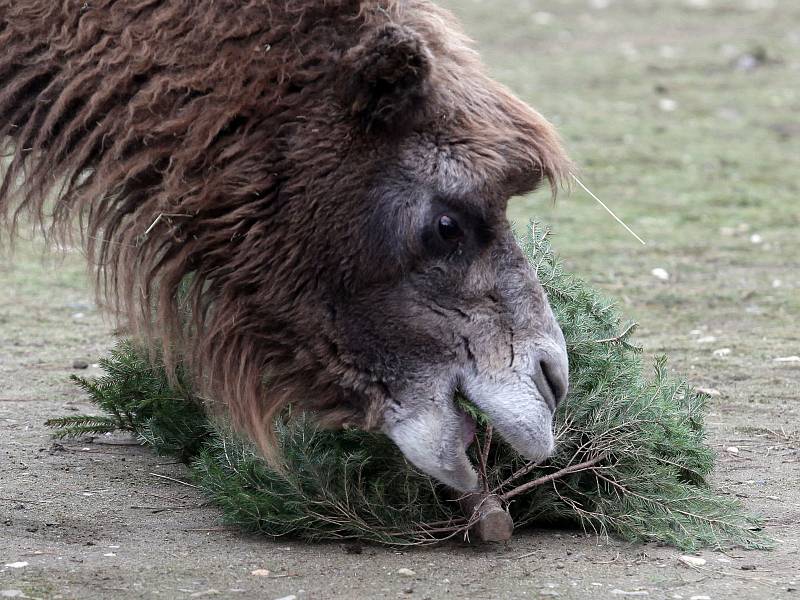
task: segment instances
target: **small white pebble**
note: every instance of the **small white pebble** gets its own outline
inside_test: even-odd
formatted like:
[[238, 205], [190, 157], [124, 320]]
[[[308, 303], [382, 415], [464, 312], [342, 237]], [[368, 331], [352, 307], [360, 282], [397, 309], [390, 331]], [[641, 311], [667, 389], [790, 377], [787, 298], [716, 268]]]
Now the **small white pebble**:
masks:
[[271, 572], [267, 569], [256, 569], [250, 572], [250, 574], [257, 577], [269, 577]]
[[734, 455], [738, 455], [739, 453], [739, 448], [735, 446], [730, 446], [725, 448], [725, 451], [729, 453]]
[[673, 59], [679, 54], [678, 49], [673, 46], [667, 45], [661, 45], [658, 50], [659, 54], [662, 58], [669, 59]]
[[677, 108], [677, 103], [675, 100], [668, 98], [660, 98], [658, 104], [661, 111], [668, 112], [674, 112]]
[[398, 574], [405, 577], [413, 577], [417, 574], [413, 570], [406, 568], [402, 568], [398, 569], [397, 574]]
[[72, 318], [77, 320], [82, 319], [85, 317], [85, 314], [81, 312], [77, 312], [77, 313], [72, 314]]
[[693, 556], [689, 555], [681, 555], [678, 559], [678, 561], [686, 565], [691, 567], [695, 567], [702, 566], [706, 564], [706, 560], [700, 557]]
[[703, 336], [697, 339], [697, 343], [702, 344], [711, 343], [715, 342], [717, 338], [714, 336]]
[[719, 357], [721, 358], [729, 356], [732, 352], [733, 351], [729, 348], [719, 348], [721, 349], [714, 350], [713, 354], [715, 357]]
[[20, 561], [21, 562], [14, 562], [5, 564], [5, 567], [16, 569], [27, 567], [29, 564], [28, 562], [24, 562]]
[[782, 285], [782, 280], [778, 279], [774, 279], [772, 282], [772, 287], [775, 288], [780, 288]]
[[757, 234], [752, 234], [750, 237], [750, 242], [754, 244], [759, 244], [763, 243], [763, 238], [761, 235]]
[[696, 391], [711, 397], [717, 397], [721, 396], [721, 392], [714, 388], [697, 387]]
[[774, 362], [781, 363], [800, 363], [800, 356], [789, 356], [785, 357], [779, 357], [774, 359], [773, 358]]
[[116, 555], [115, 553], [111, 552], [103, 554], [103, 556], [108, 557], [115, 557]]
[[275, 600], [297, 600], [297, 596], [295, 595], [290, 595], [288, 596], [282, 597]]
[[669, 274], [664, 268], [655, 268], [650, 272], [653, 276], [662, 281], [667, 281], [671, 278]]

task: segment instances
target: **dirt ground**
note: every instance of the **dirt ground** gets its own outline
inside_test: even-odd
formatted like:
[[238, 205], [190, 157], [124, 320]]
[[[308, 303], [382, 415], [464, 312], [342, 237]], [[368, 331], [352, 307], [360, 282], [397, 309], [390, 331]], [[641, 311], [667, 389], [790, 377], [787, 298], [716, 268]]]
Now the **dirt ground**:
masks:
[[516, 220], [538, 216], [555, 226], [555, 246], [570, 268], [619, 299], [623, 312], [641, 323], [638, 339], [649, 354], [668, 353], [672, 370], [713, 394], [708, 441], [720, 454], [714, 485], [765, 517], [765, 530], [779, 542], [773, 551], [703, 551], [704, 566], [686, 567], [675, 548], [622, 543], [572, 531], [524, 531], [506, 545], [476, 547], [457, 545], [408, 552], [367, 546], [359, 555], [337, 544], [308, 544], [251, 537], [221, 525], [219, 514], [195, 489], [180, 483], [185, 471], [120, 438], [53, 444], [43, 423], [47, 418], [91, 409], [68, 378], [77, 359], [94, 365], [112, 343], [111, 325], [103, 321], [92, 300], [80, 252], [66, 248], [63, 258], [43, 258], [43, 244], [23, 240], [14, 254], [0, 257], [0, 598], [413, 598], [615, 598], [629, 596], [702, 600], [800, 597], [800, 359], [800, 243], [800, 124], [800, 4], [790, 0], [448, 0], [477, 40], [491, 71], [558, 124], [586, 182], [649, 242], [642, 248], [582, 194], [563, 195], [554, 207], [542, 193], [514, 202], [509, 213]]

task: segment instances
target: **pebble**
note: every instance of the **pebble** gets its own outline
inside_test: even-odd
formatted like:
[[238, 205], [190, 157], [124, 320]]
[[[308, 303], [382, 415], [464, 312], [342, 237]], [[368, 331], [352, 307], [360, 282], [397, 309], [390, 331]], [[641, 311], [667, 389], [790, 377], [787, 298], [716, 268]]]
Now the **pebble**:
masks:
[[668, 281], [670, 278], [669, 272], [662, 268], [655, 268], [650, 272], [653, 276], [662, 281]]
[[714, 350], [713, 354], [716, 358], [717, 357], [721, 358], [729, 356], [732, 352], [733, 351], [729, 348], [719, 348], [721, 349]]
[[397, 575], [398, 574], [405, 577], [413, 577], [417, 574], [413, 570], [406, 568], [401, 568], [397, 571]]
[[688, 566], [692, 567], [696, 567], [705, 565], [707, 561], [703, 558], [689, 555], [683, 555], [678, 558], [678, 561]]
[[83, 359], [75, 359], [72, 364], [72, 368], [75, 369], [87, 369], [89, 366], [89, 362]]
[[674, 112], [677, 108], [677, 102], [670, 98], [660, 98], [658, 104], [660, 109], [665, 112]]
[[734, 455], [738, 455], [739, 451], [738, 447], [733, 446], [725, 447], [725, 451], [729, 453]]
[[710, 397], [717, 397], [721, 396], [721, 392], [714, 388], [697, 387], [696, 390], [698, 392], [706, 395]]
[[297, 600], [297, 596], [295, 595], [290, 595], [288, 596], [282, 597], [275, 600]]
[[256, 569], [252, 571], [251, 570], [251, 575], [258, 577], [269, 577], [270, 575], [270, 571], [266, 569]]
[[711, 343], [715, 342], [717, 338], [714, 336], [703, 336], [697, 339], [697, 343], [702, 344]]
[[12, 568], [15, 569], [27, 567], [29, 564], [28, 562], [24, 562], [20, 561], [21, 562], [14, 562], [5, 564], [4, 566], [8, 568]]
[[773, 361], [779, 363], [800, 363], [800, 356], [788, 356], [786, 357], [779, 357], [774, 359]]

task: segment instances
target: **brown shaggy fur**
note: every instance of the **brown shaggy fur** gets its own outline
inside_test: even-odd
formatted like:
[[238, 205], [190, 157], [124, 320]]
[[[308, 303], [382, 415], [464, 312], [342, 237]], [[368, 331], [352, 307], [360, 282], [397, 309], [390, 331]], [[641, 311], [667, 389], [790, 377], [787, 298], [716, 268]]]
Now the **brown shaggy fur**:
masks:
[[424, 0], [0, 0], [0, 140], [8, 155], [0, 189], [0, 211], [14, 225], [24, 212], [63, 236], [77, 220], [104, 299], [146, 339], [162, 339], [168, 361], [184, 355], [205, 395], [223, 400], [238, 423], [270, 453], [272, 416], [290, 401], [318, 411], [325, 423], [375, 426], [381, 406], [382, 382], [342, 351], [328, 325], [336, 317], [326, 298], [357, 293], [364, 282], [394, 276], [407, 266], [377, 248], [370, 232], [370, 195], [391, 169], [399, 144], [414, 136], [446, 145], [462, 182], [499, 202], [564, 173], [567, 163], [550, 125], [487, 76], [450, 15]]

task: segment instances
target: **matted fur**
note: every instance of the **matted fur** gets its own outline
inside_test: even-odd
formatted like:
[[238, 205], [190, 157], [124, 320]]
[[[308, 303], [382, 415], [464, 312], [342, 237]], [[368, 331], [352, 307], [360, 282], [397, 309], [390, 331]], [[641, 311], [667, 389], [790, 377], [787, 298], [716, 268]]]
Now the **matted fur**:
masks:
[[[227, 404], [236, 422], [270, 453], [272, 417], [289, 401], [317, 411], [325, 423], [374, 426], [381, 407], [381, 385], [341, 353], [325, 326], [325, 294], [357, 290], [365, 272], [391, 269], [385, 262], [362, 267], [371, 250], [365, 202], [402, 139], [422, 131], [450, 139], [449, 147], [468, 168], [459, 174], [495, 198], [530, 190], [543, 177], [555, 182], [568, 165], [552, 128], [537, 114], [483, 74], [478, 59], [449, 15], [425, 0], [238, 0], [0, 0], [0, 139], [9, 156], [0, 188], [0, 212], [14, 222], [25, 211], [63, 237], [76, 220], [97, 275], [99, 295], [145, 340], [161, 339], [169, 364], [184, 355], [202, 392]], [[404, 72], [390, 84], [404, 86], [404, 94], [370, 97], [380, 70], [393, 59]], [[392, 56], [373, 51], [388, 39]]]

